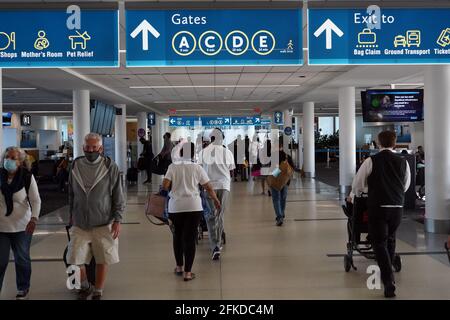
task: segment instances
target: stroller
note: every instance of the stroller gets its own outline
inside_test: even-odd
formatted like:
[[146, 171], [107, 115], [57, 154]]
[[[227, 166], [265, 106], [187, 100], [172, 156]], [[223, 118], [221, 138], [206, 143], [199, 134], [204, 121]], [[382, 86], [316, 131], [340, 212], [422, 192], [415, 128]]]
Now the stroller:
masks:
[[[346, 205], [342, 205], [343, 210], [348, 219], [347, 226], [348, 236], [347, 249], [347, 253], [344, 257], [344, 268], [346, 272], [349, 272], [351, 268], [357, 270], [353, 262], [353, 254], [355, 250], [364, 257], [368, 259], [375, 259], [375, 254], [372, 247], [370, 236], [368, 233], [368, 218], [367, 195], [363, 195], [360, 197], [355, 197], [353, 203], [346, 202]], [[395, 272], [400, 272], [402, 267], [402, 263], [400, 255], [396, 254], [392, 263]], [[366, 240], [362, 240], [362, 234], [367, 234]]]

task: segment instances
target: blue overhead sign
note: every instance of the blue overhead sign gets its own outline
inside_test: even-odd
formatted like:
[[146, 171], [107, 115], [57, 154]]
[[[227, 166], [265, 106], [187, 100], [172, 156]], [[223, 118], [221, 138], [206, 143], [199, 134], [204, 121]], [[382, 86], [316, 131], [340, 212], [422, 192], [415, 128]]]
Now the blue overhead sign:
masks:
[[264, 126], [270, 126], [272, 122], [270, 118], [261, 118], [261, 125]]
[[261, 120], [260, 116], [237, 116], [235, 117], [231, 117], [231, 121], [233, 126], [240, 126], [253, 125], [257, 125], [257, 126], [261, 125]]
[[156, 117], [155, 112], [150, 112], [147, 114], [148, 122], [147, 126], [154, 126], [156, 121]]
[[292, 127], [285, 127], [284, 130], [284, 134], [287, 136], [291, 136], [292, 134]]
[[300, 8], [292, 9], [226, 9], [182, 10], [126, 10], [127, 66], [152, 66], [239, 65], [303, 65], [302, 38], [302, 12]]
[[219, 116], [215, 117], [211, 116], [203, 116], [205, 117], [201, 117], [201, 125], [204, 126], [219, 126], [217, 127], [224, 126], [230, 126], [231, 124], [231, 118], [229, 117], [223, 117]]
[[27, 67], [119, 67], [118, 38], [118, 10], [81, 10], [81, 28], [72, 30], [67, 27], [67, 19], [71, 16], [64, 10], [6, 10], [0, 10], [0, 67], [6, 68]]
[[277, 112], [274, 112], [274, 124], [278, 125], [282, 125], [283, 123], [283, 113], [279, 111], [275, 111]]
[[309, 65], [353, 64], [450, 64], [450, 8], [434, 9], [412, 9], [408, 8], [396, 9], [383, 9], [378, 13], [369, 15], [366, 9], [329, 9], [313, 8], [308, 10], [309, 28]]
[[197, 125], [198, 125], [199, 118], [194, 116], [170, 116], [169, 119], [169, 126], [174, 127], [193, 127]]

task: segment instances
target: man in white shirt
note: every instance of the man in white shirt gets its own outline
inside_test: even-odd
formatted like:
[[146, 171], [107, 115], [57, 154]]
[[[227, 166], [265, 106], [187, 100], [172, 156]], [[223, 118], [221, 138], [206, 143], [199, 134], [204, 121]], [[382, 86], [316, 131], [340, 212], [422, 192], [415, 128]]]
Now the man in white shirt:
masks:
[[369, 233], [371, 237], [377, 261], [381, 271], [381, 276], [385, 289], [384, 293], [387, 298], [395, 297], [395, 286], [394, 275], [392, 269], [392, 262], [395, 256], [396, 235], [396, 231], [401, 222], [403, 212], [404, 196], [410, 185], [411, 177], [410, 168], [408, 162], [403, 158], [393, 152], [396, 142], [396, 136], [395, 132], [389, 131], [383, 131], [378, 135], [378, 139], [381, 146], [380, 152], [364, 161], [355, 178], [352, 187], [352, 193], [358, 196], [362, 193], [368, 193], [369, 225]]
[[[206, 218], [208, 228], [211, 250], [212, 248], [212, 259], [217, 261], [220, 257], [222, 244], [222, 234], [224, 234], [224, 214], [230, 191], [231, 178], [230, 171], [235, 169], [234, 158], [232, 152], [226, 148], [223, 144], [224, 137], [223, 132], [219, 129], [214, 129], [210, 136], [211, 140], [211, 144], [199, 153], [199, 164], [201, 164], [207, 173], [211, 184], [221, 204], [221, 208]], [[213, 201], [210, 197], [207, 198], [211, 208], [214, 208]]]

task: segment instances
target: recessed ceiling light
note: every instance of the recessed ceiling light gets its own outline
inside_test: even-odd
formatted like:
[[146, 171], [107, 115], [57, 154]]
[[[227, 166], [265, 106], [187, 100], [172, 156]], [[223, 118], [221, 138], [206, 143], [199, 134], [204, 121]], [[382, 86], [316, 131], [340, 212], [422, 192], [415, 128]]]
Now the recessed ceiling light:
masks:
[[[163, 86], [130, 86], [129, 89], [176, 89], [199, 88], [218, 88], [223, 89], [226, 91], [232, 88], [270, 88], [293, 87], [298, 87], [301, 85], [295, 84], [283, 84], [263, 85], [256, 84], [254, 85], [185, 85]], [[300, 76], [303, 77], [305, 76]]]
[[13, 91], [20, 90], [35, 90], [38, 88], [28, 87], [19, 88], [21, 87], [10, 87], [8, 88], [4, 88], [1, 90], [15, 90]]
[[262, 103], [275, 102], [275, 100], [225, 100], [227, 101], [219, 100], [214, 100], [204, 101], [206, 100], [188, 101], [177, 100], [173, 101], [156, 101], [153, 103], [160, 104], [182, 104], [193, 103], [197, 104], [202, 103]]

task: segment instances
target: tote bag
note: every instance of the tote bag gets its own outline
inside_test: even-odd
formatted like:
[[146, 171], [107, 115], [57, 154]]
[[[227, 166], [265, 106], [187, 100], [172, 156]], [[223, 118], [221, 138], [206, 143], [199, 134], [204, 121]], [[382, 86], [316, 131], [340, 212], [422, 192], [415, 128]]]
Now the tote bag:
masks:
[[284, 161], [280, 163], [279, 167], [280, 173], [275, 178], [272, 174], [267, 177], [267, 182], [269, 186], [279, 191], [287, 184], [292, 177], [294, 172], [293, 168], [291, 167], [287, 161]]
[[149, 194], [146, 204], [145, 209], [145, 213], [148, 217], [150, 215], [158, 218], [162, 220], [166, 219], [165, 218], [164, 213], [165, 213], [166, 201], [167, 198], [159, 194]]

